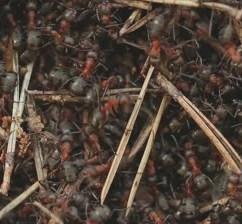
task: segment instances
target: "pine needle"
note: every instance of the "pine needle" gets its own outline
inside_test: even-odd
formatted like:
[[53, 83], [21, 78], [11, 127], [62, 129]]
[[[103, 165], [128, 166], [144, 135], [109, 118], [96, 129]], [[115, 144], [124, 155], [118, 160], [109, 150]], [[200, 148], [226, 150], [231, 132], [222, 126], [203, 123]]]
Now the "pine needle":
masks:
[[145, 25], [145, 24], [157, 16], [157, 10], [154, 10], [152, 11], [143, 17], [128, 28], [126, 30], [124, 34], [123, 32], [123, 35], [126, 34], [133, 32]]
[[40, 203], [36, 201], [34, 201], [33, 204], [34, 205], [38, 208], [44, 213], [50, 217], [56, 224], [64, 224], [64, 222], [56, 215], [47, 208]]
[[119, 34], [121, 36], [125, 34], [127, 29], [136, 19], [137, 18], [141, 15], [141, 10], [139, 9], [137, 9], [133, 11], [129, 17], [125, 22], [122, 28], [120, 29]]
[[25, 191], [18, 196], [18, 197], [13, 200], [8, 204], [0, 210], [0, 221], [4, 217], [11, 211], [19, 205], [34, 192], [40, 187], [40, 183], [38, 181], [36, 182], [32, 185]]
[[[190, 7], [196, 7], [196, 8], [200, 7], [204, 7], [220, 11], [226, 13], [230, 16], [234, 18], [235, 20], [240, 21], [242, 17], [242, 9], [238, 9], [228, 5], [222, 3], [214, 2], [204, 2], [200, 0], [140, 0], [144, 2], [155, 3], [165, 4], [172, 5], [176, 5]], [[132, 0], [131, 1], [132, 3]]]
[[131, 162], [135, 157], [142, 147], [148, 138], [153, 124], [154, 119], [150, 119], [144, 127], [142, 128], [138, 137], [133, 145], [133, 146], [130, 151], [128, 158], [128, 162]]
[[146, 2], [144, 2], [137, 0], [131, 0], [133, 1], [127, 0], [114, 0], [114, 2], [128, 6], [135, 8], [147, 10], [151, 10], [152, 9], [152, 5]]
[[139, 167], [132, 185], [131, 191], [129, 196], [127, 206], [126, 215], [126, 217], [129, 213], [135, 197], [135, 195], [139, 186], [140, 182], [149, 157], [151, 150], [153, 146], [158, 128], [160, 124], [160, 122], [170, 98], [166, 95], [163, 98], [159, 108], [158, 112], [154, 121], [152, 127], [147, 144], [141, 161]]
[[154, 66], [150, 66], [146, 77], [142, 87], [140, 93], [133, 110], [128, 122], [125, 130], [121, 140], [115, 156], [113, 161], [109, 172], [103, 187], [101, 194], [101, 204], [103, 204], [114, 178], [122, 158], [127, 145], [132, 132], [133, 128], [141, 107], [142, 102], [143, 102], [147, 87], [151, 77], [154, 70]]
[[242, 160], [241, 159], [235, 150], [219, 131], [206, 117], [203, 113], [198, 110], [195, 105], [180, 92], [170, 81], [166, 79], [163, 75], [159, 74], [157, 78], [157, 82], [164, 90], [168, 92], [168, 94], [172, 96], [174, 100], [178, 102], [183, 108], [191, 117], [203, 131], [214, 145], [215, 145], [217, 149], [223, 158], [227, 163], [232, 170], [232, 171], [237, 173], [241, 173], [242, 164]]

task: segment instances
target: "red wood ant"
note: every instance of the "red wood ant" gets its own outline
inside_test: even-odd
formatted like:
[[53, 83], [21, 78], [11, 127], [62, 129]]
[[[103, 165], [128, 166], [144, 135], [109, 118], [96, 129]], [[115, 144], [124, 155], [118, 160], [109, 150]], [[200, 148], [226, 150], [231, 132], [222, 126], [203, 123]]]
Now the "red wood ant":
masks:
[[160, 35], [162, 31], [164, 28], [164, 14], [163, 16], [162, 14], [157, 16], [149, 23], [149, 27], [148, 27], [150, 31], [151, 41], [151, 46], [148, 52], [148, 53], [154, 61], [159, 61], [161, 50], [161, 46]]
[[61, 159], [63, 161], [68, 160], [73, 149], [73, 145], [74, 139], [72, 133], [72, 132], [74, 128], [73, 124], [70, 122], [73, 118], [73, 111], [69, 108], [64, 108], [62, 111], [61, 116], [62, 118], [59, 124], [59, 127], [61, 131], [61, 135], [60, 139], [61, 145], [60, 143]]
[[239, 186], [241, 185], [242, 181], [242, 175], [233, 173], [232, 172], [229, 176], [228, 180], [227, 189], [228, 195], [236, 199], [237, 198], [242, 196], [240, 195], [239, 194]]
[[86, 56], [86, 60], [85, 60], [83, 68], [82, 73], [83, 78], [87, 80], [88, 78], [89, 80], [90, 76], [95, 69], [97, 64], [98, 55], [96, 51], [89, 51]]
[[30, 1], [26, 6], [27, 11], [28, 23], [28, 29], [31, 30], [35, 29], [36, 27], [36, 11], [37, 7], [35, 3]]
[[[186, 142], [184, 147], [185, 149], [185, 157], [188, 164], [191, 169], [192, 174], [193, 178], [192, 180], [196, 187], [199, 191], [203, 191], [203, 190], [207, 189], [208, 185], [208, 181], [207, 177], [203, 174], [202, 174], [200, 165], [194, 152], [192, 142]], [[191, 196], [191, 191], [189, 190], [190, 193], [189, 193]]]
[[6, 16], [7, 19], [12, 28], [15, 29], [17, 27], [17, 23], [14, 16], [11, 11], [10, 5], [6, 5], [5, 4], [4, 9]]
[[97, 7], [98, 15], [100, 18], [101, 22], [105, 25], [107, 25], [111, 23], [112, 21], [112, 5], [110, 3], [106, 2], [99, 3]]
[[118, 107], [122, 105], [126, 105], [130, 103], [130, 100], [128, 96], [123, 96], [119, 98], [114, 98], [107, 101], [101, 108], [101, 112], [103, 115], [105, 121], [110, 115], [114, 115], [115, 111], [117, 111]]
[[163, 213], [162, 215], [160, 211], [159, 215], [158, 213], [154, 211], [150, 211], [152, 212], [149, 212], [148, 216], [151, 222], [155, 224], [165, 224], [165, 217]]

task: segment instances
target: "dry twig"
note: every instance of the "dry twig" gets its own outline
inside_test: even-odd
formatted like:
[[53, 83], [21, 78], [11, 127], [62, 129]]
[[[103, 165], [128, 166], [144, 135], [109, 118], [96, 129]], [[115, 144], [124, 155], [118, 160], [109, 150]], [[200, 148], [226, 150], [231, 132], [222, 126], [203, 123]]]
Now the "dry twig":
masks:
[[148, 73], [144, 82], [138, 98], [128, 122], [125, 130], [121, 140], [115, 156], [110, 169], [101, 193], [101, 204], [103, 204], [111, 185], [118, 168], [127, 145], [133, 129], [136, 120], [144, 98], [148, 84], [154, 70], [154, 66], [150, 66]]
[[134, 180], [132, 186], [128, 200], [126, 213], [126, 217], [129, 213], [136, 193], [145, 168], [150, 154], [151, 150], [153, 146], [158, 128], [160, 124], [160, 122], [170, 98], [166, 95], [163, 98], [159, 108], [158, 112], [154, 121], [152, 127], [147, 144], [142, 158], [137, 172]]

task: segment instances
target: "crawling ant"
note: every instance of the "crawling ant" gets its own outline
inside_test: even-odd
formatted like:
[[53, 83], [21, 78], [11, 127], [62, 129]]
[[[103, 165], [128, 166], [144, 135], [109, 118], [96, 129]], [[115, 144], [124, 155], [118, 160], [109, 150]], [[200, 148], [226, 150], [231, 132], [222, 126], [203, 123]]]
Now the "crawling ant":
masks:
[[124, 80], [122, 76], [118, 75], [116, 75], [109, 77], [109, 78], [102, 81], [101, 84], [101, 88], [104, 90], [111, 89], [116, 87], [120, 87], [119, 86], [124, 84]]
[[147, 172], [146, 170], [148, 177], [148, 181], [151, 183], [155, 183], [157, 180], [156, 169], [154, 161], [150, 159], [147, 164]]
[[61, 160], [63, 161], [68, 160], [73, 149], [74, 138], [72, 133], [74, 128], [73, 124], [72, 124], [71, 120], [73, 117], [73, 111], [69, 108], [64, 108], [62, 111], [61, 119], [59, 124], [59, 128], [61, 132], [60, 141]]
[[[53, 88], [59, 88], [65, 84], [70, 78], [67, 74], [67, 70], [66, 72], [64, 69], [57, 67], [54, 68], [49, 72], [48, 77], [48, 83], [50, 80], [53, 86]], [[40, 81], [44, 82], [45, 81], [45, 77], [43, 75], [43, 80]]]
[[127, 95], [123, 95], [123, 96], [111, 99], [106, 102], [101, 108], [101, 112], [103, 115], [105, 121], [110, 115], [114, 115], [116, 112], [119, 106], [126, 105], [130, 103], [130, 100], [128, 96]]
[[77, 177], [77, 169], [73, 164], [71, 161], [64, 161], [63, 165], [64, 171], [64, 175], [67, 182], [67, 183], [71, 183], [76, 181]]
[[85, 166], [79, 174], [75, 184], [78, 188], [83, 185], [94, 188], [96, 190], [98, 190], [99, 192], [103, 185], [103, 175], [104, 175], [109, 171], [110, 167], [110, 163], [108, 160], [108, 162], [100, 164], [101, 165], [91, 165]]
[[[170, 44], [163, 40], [162, 42], [160, 38], [162, 32], [164, 29], [166, 24], [165, 23], [165, 16], [169, 16], [167, 15], [171, 12], [168, 10], [163, 13], [157, 15], [148, 25], [148, 30], [150, 35], [151, 41], [151, 45], [149, 49], [148, 50], [148, 55], [152, 58], [150, 59], [151, 63], [157, 64], [159, 61], [161, 52], [162, 52], [170, 59], [174, 59], [176, 56], [177, 58], [177, 53], [175, 49], [174, 48], [170, 46]], [[161, 10], [159, 9], [158, 8], [157, 13]]]
[[[17, 49], [20, 47], [23, 37], [22, 32], [17, 24], [17, 23], [11, 9], [10, 5], [5, 5], [3, 8], [4, 13], [8, 23], [10, 24], [11, 29], [11, 33], [12, 43], [14, 48]], [[6, 50], [9, 47], [5, 47], [9, 44], [6, 43], [6, 39], [5, 42], [2, 38], [1, 42], [1, 46], [3, 43], [3, 47], [2, 45], [1, 48]]]
[[82, 72], [82, 75], [85, 80], [89, 79], [91, 74], [92, 74], [96, 67], [97, 63], [98, 56], [97, 51], [89, 51], [86, 56], [86, 60], [85, 60]]
[[111, 218], [112, 214], [111, 210], [108, 206], [104, 205], [105, 206], [99, 206], [95, 208], [90, 213], [90, 217], [87, 221], [86, 224], [103, 224]]
[[28, 21], [28, 25], [27, 25], [29, 30], [32, 30], [36, 28], [36, 11], [37, 7], [36, 3], [35, 3], [31, 1], [29, 2], [28, 2], [26, 6]]
[[181, 219], [190, 220], [194, 219], [197, 215], [198, 214], [196, 205], [195, 200], [195, 199], [191, 197], [187, 197], [182, 199], [179, 205], [178, 210], [175, 215], [176, 219], [181, 220]]
[[208, 185], [208, 181], [206, 176], [202, 174], [201, 170], [200, 165], [198, 162], [198, 160], [194, 152], [193, 147], [191, 142], [186, 142], [184, 147], [185, 149], [185, 158], [188, 164], [191, 169], [192, 174], [193, 178], [193, 180], [192, 180], [194, 184], [199, 191], [203, 191], [203, 190], [207, 189]]
[[111, 38], [117, 40], [119, 36], [118, 34], [117, 25], [118, 25], [116, 21], [113, 19], [114, 17], [112, 13], [113, 9], [113, 4], [108, 2], [103, 1], [103, 2], [98, 4], [96, 7], [98, 20], [102, 23], [101, 24], [105, 26], [104, 29], [108, 34]]
[[86, 137], [86, 138], [83, 143], [84, 148], [85, 152], [84, 153], [84, 157], [85, 159], [89, 159], [95, 156], [96, 155], [100, 154], [102, 150], [101, 149], [99, 138], [98, 136], [90, 126], [86, 126], [88, 127], [84, 128], [84, 133]]
[[90, 80], [91, 78], [91, 76], [95, 70], [98, 63], [97, 64], [98, 58], [98, 51], [96, 50], [91, 50], [87, 52], [85, 60], [82, 67], [80, 77], [76, 77], [74, 78], [72, 83], [70, 86], [70, 90], [74, 93], [79, 95], [83, 93], [84, 92], [84, 88], [87, 86], [86, 81]]
[[63, 19], [60, 21], [59, 26], [58, 32], [62, 35], [65, 33], [69, 32], [70, 28], [71, 28], [71, 24], [74, 20], [76, 16], [76, 10], [72, 9], [68, 9], [64, 12]]
[[99, 4], [98, 3], [97, 8], [98, 16], [100, 17], [100, 21], [105, 25], [107, 25], [111, 23], [112, 21], [112, 5], [110, 3], [106, 2], [103, 2]]
[[156, 16], [149, 24], [149, 30], [151, 38], [151, 46], [148, 53], [151, 57], [153, 62], [159, 61], [161, 50], [161, 44], [160, 37], [161, 33], [164, 28], [164, 15], [161, 14], [161, 15]]
[[17, 27], [17, 23], [13, 14], [11, 10], [11, 9], [10, 5], [5, 5], [3, 9], [5, 13], [6, 18], [11, 27], [14, 29]]
[[[112, 115], [112, 117], [124, 106], [125, 106], [130, 103], [130, 99], [126, 96], [122, 96], [120, 97], [114, 97], [107, 101], [102, 105], [100, 109], [94, 109], [94, 111], [91, 116], [87, 114], [87, 110], [83, 115], [83, 119], [82, 123], [87, 126], [83, 128], [84, 139], [85, 157], [86, 158], [90, 158], [90, 156], [94, 156], [97, 152], [98, 155], [101, 151], [101, 147], [99, 141], [100, 135], [104, 142], [108, 140], [105, 135], [105, 133], [111, 133], [114, 135], [120, 136], [121, 135], [120, 130], [119, 130], [113, 125], [108, 123], [108, 121]], [[88, 101], [92, 100], [93, 101], [96, 96], [95, 89], [94, 92], [94, 96], [90, 96], [90, 100]]]
[[77, 15], [77, 14], [76, 10], [72, 9], [66, 9], [66, 11], [64, 13], [63, 17], [59, 23], [59, 25], [58, 30], [54, 30], [51, 26], [47, 26], [43, 31], [45, 31], [43, 32], [52, 36], [56, 45], [63, 44], [65, 37], [66, 34], [68, 34], [71, 28], [71, 25], [72, 23], [75, 19]]
[[238, 193], [240, 192], [239, 190], [242, 183], [242, 176], [239, 174], [234, 173], [230, 173], [228, 179], [227, 187], [227, 191], [228, 195], [229, 195], [234, 198], [236, 199], [239, 195], [240, 198], [242, 196]]
[[3, 55], [4, 70], [7, 72], [13, 72], [13, 65], [12, 61], [13, 55], [13, 42], [12, 42], [10, 37], [6, 37], [2, 38], [2, 39], [0, 43], [0, 50], [2, 51]]
[[154, 211], [150, 211], [152, 212], [149, 212], [148, 216], [150, 221], [155, 224], [164, 224], [165, 222], [165, 218], [164, 213], [163, 215], [160, 211], [159, 213]]
[[82, 76], [77, 76], [79, 77], [74, 77], [69, 86], [70, 91], [75, 94], [77, 95], [81, 95], [85, 93], [85, 90], [87, 86], [87, 82], [86, 81]]
[[[143, 213], [143, 220], [147, 220], [152, 223], [155, 224], [164, 224], [166, 219], [166, 215], [159, 209], [154, 209], [153, 204], [155, 199], [155, 195], [153, 191], [152, 193], [152, 189], [146, 188], [145, 187], [140, 189], [139, 189], [136, 196], [136, 205], [138, 210]], [[132, 214], [133, 213], [129, 214], [132, 215]]]

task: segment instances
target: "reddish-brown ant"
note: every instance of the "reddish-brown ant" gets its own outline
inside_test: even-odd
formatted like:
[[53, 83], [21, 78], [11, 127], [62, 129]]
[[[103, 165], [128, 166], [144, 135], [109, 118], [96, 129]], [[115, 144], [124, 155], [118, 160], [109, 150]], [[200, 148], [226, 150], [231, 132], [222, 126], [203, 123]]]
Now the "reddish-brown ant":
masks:
[[33, 2], [29, 2], [26, 6], [27, 11], [28, 23], [28, 29], [31, 30], [35, 29], [36, 27], [36, 11], [37, 7], [35, 3]]

